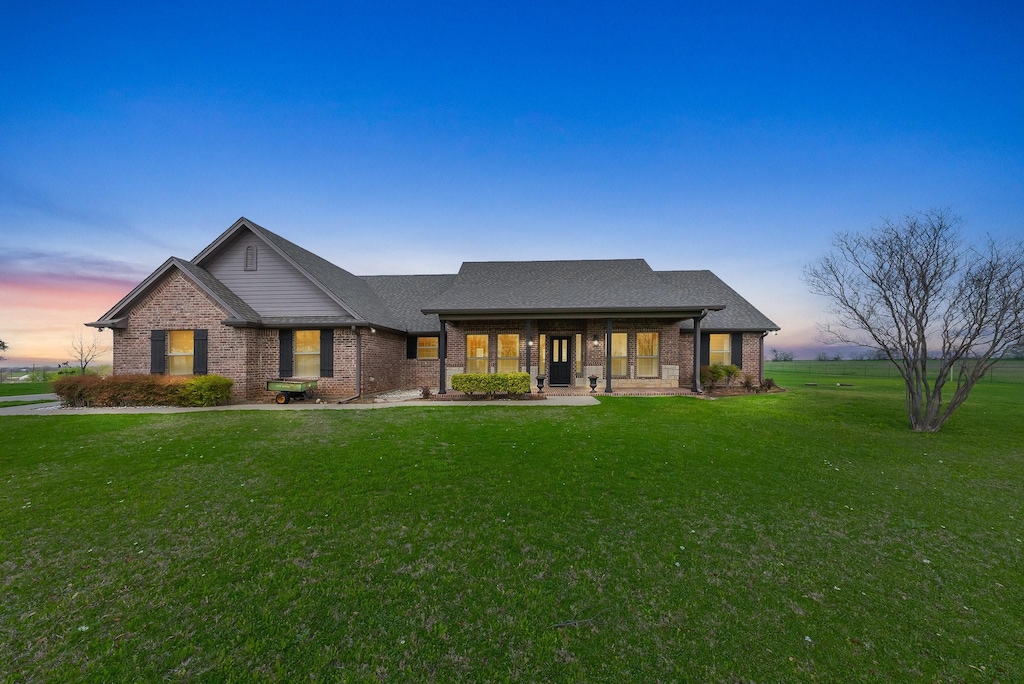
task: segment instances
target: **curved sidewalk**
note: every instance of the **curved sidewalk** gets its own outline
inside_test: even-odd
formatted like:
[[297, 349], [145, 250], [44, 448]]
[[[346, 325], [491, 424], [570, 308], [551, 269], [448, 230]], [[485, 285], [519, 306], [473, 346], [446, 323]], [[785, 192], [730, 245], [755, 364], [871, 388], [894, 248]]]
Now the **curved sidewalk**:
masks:
[[420, 400], [393, 402], [356, 404], [316, 403], [297, 402], [285, 405], [272, 404], [233, 404], [224, 406], [201, 408], [157, 407], [77, 408], [61, 408], [54, 395], [25, 395], [4, 398], [5, 401], [32, 401], [52, 398], [53, 402], [0, 408], [0, 416], [13, 415], [84, 415], [153, 413], [160, 414], [239, 410], [272, 411], [321, 410], [363, 410], [402, 407], [453, 407], [497, 406], [512, 407], [595, 406], [601, 402], [591, 396], [571, 396], [551, 397], [542, 401], [487, 400], [469, 401], [424, 401]]

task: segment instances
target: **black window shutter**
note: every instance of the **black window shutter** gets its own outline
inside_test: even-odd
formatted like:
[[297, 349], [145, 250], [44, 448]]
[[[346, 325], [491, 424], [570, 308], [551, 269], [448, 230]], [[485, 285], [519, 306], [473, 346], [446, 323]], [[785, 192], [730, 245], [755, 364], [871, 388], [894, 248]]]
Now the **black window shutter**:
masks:
[[407, 339], [407, 359], [416, 359], [418, 355], [418, 338], [414, 336], [408, 336]]
[[743, 347], [743, 333], [732, 333], [731, 338], [731, 363], [737, 367], [742, 368]]
[[166, 349], [165, 338], [165, 330], [151, 330], [151, 374], [163, 374], [165, 371], [165, 353]]
[[207, 374], [208, 360], [208, 331], [205, 329], [197, 329], [193, 331], [194, 354], [193, 359], [193, 375], [203, 375]]
[[710, 333], [701, 333], [701, 338], [700, 343], [701, 347], [700, 352], [700, 365], [705, 366], [710, 365]]
[[293, 377], [293, 331], [290, 329], [279, 329], [280, 355], [279, 372], [281, 378]]
[[320, 377], [334, 377], [333, 356], [333, 346], [334, 333], [333, 329], [322, 329], [320, 335]]

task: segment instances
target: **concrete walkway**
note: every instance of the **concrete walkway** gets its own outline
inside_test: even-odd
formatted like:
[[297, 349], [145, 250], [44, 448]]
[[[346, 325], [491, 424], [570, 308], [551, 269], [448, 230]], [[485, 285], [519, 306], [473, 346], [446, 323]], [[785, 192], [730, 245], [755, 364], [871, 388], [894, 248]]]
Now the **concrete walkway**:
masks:
[[4, 408], [0, 408], [0, 416], [13, 415], [84, 415], [152, 413], [161, 414], [235, 410], [278, 411], [314, 410], [364, 410], [414, 406], [419, 407], [450, 408], [489, 406], [517, 407], [592, 406], [600, 404], [593, 396], [572, 396], [550, 397], [545, 400], [441, 401], [425, 401], [419, 400], [399, 402], [338, 404], [334, 403], [296, 402], [285, 405], [272, 403], [250, 404], [236, 404], [208, 408], [150, 407], [88, 408], [61, 408], [56, 395], [27, 395], [3, 398], [2, 401], [32, 401], [40, 399], [52, 399], [53, 403], [33, 404]]

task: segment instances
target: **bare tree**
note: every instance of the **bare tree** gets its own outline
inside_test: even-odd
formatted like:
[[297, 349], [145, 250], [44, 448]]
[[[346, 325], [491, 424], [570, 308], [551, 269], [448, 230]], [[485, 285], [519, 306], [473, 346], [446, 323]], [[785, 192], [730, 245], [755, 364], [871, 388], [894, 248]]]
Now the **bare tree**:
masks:
[[[6, 343], [2, 340], [0, 340], [0, 352], [2, 352], [7, 351], [8, 347]], [[0, 361], [6, 360], [6, 356], [0, 355]]]
[[[822, 328], [823, 340], [878, 348], [898, 369], [906, 384], [906, 408], [912, 430], [936, 432], [968, 397], [974, 385], [997, 360], [1024, 337], [1024, 242], [997, 242], [990, 238], [981, 246], [966, 245], [961, 235], [962, 220], [946, 210], [934, 210], [918, 214], [909, 214], [895, 222], [887, 220], [867, 234], [840, 233], [833, 238], [833, 251], [805, 269], [804, 278], [812, 292], [829, 298], [835, 322]], [[946, 403], [943, 393], [952, 377], [956, 387]]]
[[94, 333], [91, 339], [88, 341], [80, 331], [77, 336], [72, 335], [70, 343], [70, 347], [66, 350], [69, 354], [78, 364], [81, 370], [81, 374], [84, 375], [87, 367], [96, 357], [108, 351], [108, 348], [102, 344], [98, 333]]

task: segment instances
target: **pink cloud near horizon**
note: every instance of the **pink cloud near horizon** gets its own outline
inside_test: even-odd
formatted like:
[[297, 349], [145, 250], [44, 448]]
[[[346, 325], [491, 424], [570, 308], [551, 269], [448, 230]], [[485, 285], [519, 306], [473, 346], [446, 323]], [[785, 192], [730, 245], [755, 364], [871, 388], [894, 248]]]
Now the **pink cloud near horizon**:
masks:
[[[72, 338], [82, 334], [88, 341], [96, 331], [84, 327], [84, 323], [96, 320], [130, 291], [139, 281], [134, 275], [125, 277], [18, 271], [0, 272], [0, 338], [8, 345], [3, 365], [9, 367], [36, 364], [50, 364], [71, 360], [69, 349]], [[110, 363], [110, 332], [106, 331], [99, 336], [108, 351], [96, 360], [100, 363]]]

